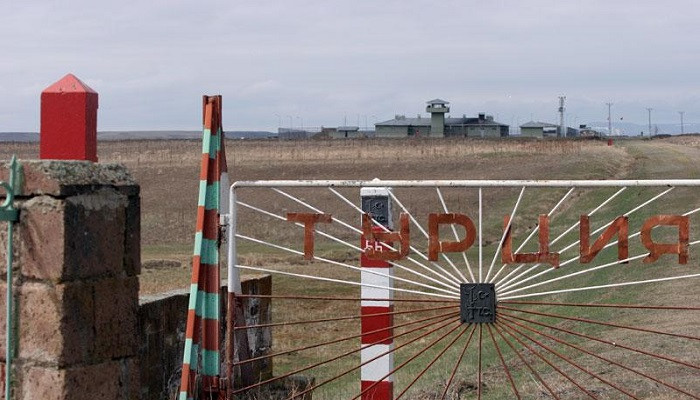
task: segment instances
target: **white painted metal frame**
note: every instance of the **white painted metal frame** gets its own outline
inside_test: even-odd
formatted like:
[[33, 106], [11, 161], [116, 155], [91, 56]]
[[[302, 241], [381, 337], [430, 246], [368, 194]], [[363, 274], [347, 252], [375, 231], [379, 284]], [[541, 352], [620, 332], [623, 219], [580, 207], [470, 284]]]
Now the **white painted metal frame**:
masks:
[[[620, 187], [620, 189], [588, 214], [595, 213], [629, 187], [662, 187], [668, 188], [624, 214], [629, 215], [668, 193], [675, 187], [700, 187], [700, 179], [636, 180], [378, 180], [290, 180], [239, 181], [230, 185], [228, 226], [228, 281], [230, 290], [240, 292], [240, 269], [258, 270], [264, 272], [273, 272], [267, 269], [245, 266], [238, 266], [236, 262], [236, 238], [252, 240], [298, 254], [297, 250], [290, 249], [236, 234], [237, 206], [241, 205], [279, 219], [283, 217], [244, 203], [236, 202], [236, 188], [269, 188], [286, 197], [316, 212], [323, 211], [279, 189], [280, 188], [328, 188], [345, 202], [360, 212], [359, 208], [334, 188], [421, 188], [432, 187], [437, 189], [437, 194], [445, 212], [447, 208], [439, 188], [477, 188], [479, 195], [478, 249], [479, 253], [478, 281], [483, 282], [492, 279], [497, 285], [497, 291], [501, 296], [525, 290], [517, 287], [550, 271], [546, 269], [537, 274], [527, 275], [541, 265], [537, 264], [515, 276], [525, 265], [520, 265], [508, 274], [496, 281], [504, 267], [500, 268], [492, 278], [491, 274], [497, 258], [496, 253], [484, 277], [482, 221], [483, 217], [482, 192], [484, 188], [509, 187], [522, 188], [511, 214], [511, 221], [515, 215], [521, 199], [526, 188], [566, 188], [570, 189], [549, 213], [551, 215], [575, 188], [593, 188]], [[429, 295], [433, 297], [457, 298], [459, 281], [470, 281], [457, 268], [451, 260], [447, 261], [459, 276], [459, 278], [446, 270], [436, 263], [430, 262], [438, 271], [411, 257], [407, 259], [436, 276], [432, 277], [397, 263], [392, 264], [432, 283], [426, 284], [407, 279], [402, 280], [432, 290], [428, 292], [416, 290], [392, 288], [392, 290]], [[316, 231], [321, 235], [355, 249], [358, 247], [321, 231]], [[359, 234], [359, 229], [334, 217], [334, 221]], [[579, 224], [575, 223], [550, 243], [554, 244]], [[464, 254], [465, 264], [473, 282], [476, 277]], [[426, 236], [426, 232], [409, 212], [412, 223]], [[391, 197], [404, 212], [408, 211], [393, 193]], [[411, 251], [428, 261], [424, 254], [411, 246]], [[519, 248], [532, 238], [537, 230], [533, 230]], [[317, 277], [316, 279], [336, 282], [341, 280]], [[333, 262], [347, 268], [358, 268], [343, 263]], [[608, 225], [603, 225], [591, 234], [598, 233]], [[567, 250], [575, 246], [576, 242], [561, 249]], [[341, 281], [347, 284], [357, 285], [362, 283]], [[700, 209], [695, 209], [685, 215], [693, 214]], [[448, 289], [434, 286], [435, 283]], [[284, 273], [288, 275], [296, 275], [292, 273]]]
[[393, 188], [404, 187], [470, 187], [474, 188], [485, 187], [596, 187], [663, 187], [700, 187], [700, 179], [668, 179], [666, 180], [368, 180], [276, 180], [254, 181], [238, 181], [231, 184], [231, 189], [246, 187], [389, 187]]
[[[295, 180], [239, 181], [230, 185], [228, 199], [228, 214], [222, 217], [223, 224], [228, 223], [228, 290], [240, 294], [240, 269], [277, 274], [311, 280], [358, 286], [366, 293], [381, 293], [382, 298], [391, 298], [399, 292], [439, 299], [459, 299], [459, 283], [490, 282], [495, 284], [499, 300], [527, 298], [562, 293], [601, 289], [700, 277], [700, 273], [671, 276], [587, 286], [566, 288], [556, 287], [547, 289], [545, 285], [642, 258], [647, 254], [632, 255], [626, 259], [593, 266], [588, 266], [547, 279], [525, 284], [556, 269], [549, 266], [538, 272], [534, 271], [541, 266], [538, 262], [524, 270], [525, 264], [521, 264], [502, 276], [506, 263], [495, 269], [499, 251], [506, 238], [507, 226], [489, 265], [485, 269], [483, 249], [483, 190], [487, 188], [520, 188], [519, 194], [510, 213], [510, 224], [514, 220], [527, 188], [565, 188], [570, 189], [556, 202], [547, 215], [552, 216], [576, 188], [620, 188], [587, 214], [594, 215], [629, 187], [659, 187], [661, 191], [647, 198], [640, 199], [639, 203], [622, 215], [629, 216], [669, 193], [676, 187], [700, 187], [700, 179], [642, 180], [382, 180]], [[237, 264], [236, 240], [240, 239], [299, 255], [304, 252], [238, 233], [236, 226], [238, 207], [243, 207], [281, 221], [286, 221], [286, 217], [237, 200], [237, 188], [268, 188], [306, 208], [318, 213], [325, 213], [321, 209], [280, 189], [283, 188], [327, 188], [342, 201], [360, 214], [362, 210], [335, 188], [435, 188], [443, 212], [449, 212], [440, 188], [478, 188], [478, 271], [473, 271], [465, 252], [461, 253], [468, 277], [443, 253], [443, 258], [453, 271], [449, 271], [436, 262], [429, 261], [425, 254], [411, 245], [411, 252], [423, 260], [416, 259], [410, 255], [405, 259], [423, 271], [392, 261], [391, 266], [414, 275], [410, 279], [370, 268], [364, 268], [316, 256], [316, 260], [339, 267], [360, 271], [364, 275], [360, 282]], [[401, 211], [408, 213], [411, 222], [427, 240], [429, 234], [391, 190], [387, 192]], [[361, 252], [361, 247], [316, 228], [316, 234]], [[357, 234], [362, 234], [361, 229], [333, 216], [333, 222]], [[377, 352], [384, 352], [385, 348], [363, 348], [362, 359], [369, 359]], [[549, 244], [556, 244], [580, 224], [575, 222]], [[515, 251], [520, 252], [539, 230], [537, 225]], [[414, 285], [410, 288], [400, 288], [393, 285], [394, 280]], [[579, 242], [575, 241], [559, 249], [560, 253], [574, 248]], [[607, 228], [613, 220], [590, 233], [594, 235]], [[682, 214], [687, 216], [700, 212], [699, 207]], [[562, 262], [561, 267], [574, 262], [578, 256]], [[451, 226], [455, 239], [460, 240], [455, 227]], [[616, 245], [617, 241], [605, 244], [604, 249]], [[700, 239], [688, 243], [692, 246], [700, 244]], [[393, 357], [386, 365], [393, 366]], [[640, 236], [639, 231], [628, 237]], [[303, 228], [303, 224], [294, 224]], [[536, 288], [541, 291], [529, 291]]]

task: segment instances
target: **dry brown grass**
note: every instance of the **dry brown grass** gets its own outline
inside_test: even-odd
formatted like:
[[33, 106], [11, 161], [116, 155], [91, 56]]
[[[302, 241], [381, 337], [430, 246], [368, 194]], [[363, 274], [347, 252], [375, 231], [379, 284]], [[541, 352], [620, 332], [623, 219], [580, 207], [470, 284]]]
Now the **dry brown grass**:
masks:
[[[226, 144], [231, 180], [300, 179], [547, 179], [566, 179], [693, 177], [700, 171], [700, 145], [675, 139], [670, 141], [632, 142], [610, 147], [594, 141], [472, 140], [404, 140], [272, 141], [229, 140]], [[193, 239], [199, 164], [201, 149], [198, 141], [130, 141], [99, 143], [100, 161], [126, 163], [140, 184], [142, 192], [143, 259], [174, 259], [189, 267]], [[241, 263], [256, 266], [275, 266], [277, 270], [320, 275], [327, 272], [327, 265], [303, 262], [296, 256], [242, 243]], [[301, 330], [286, 326], [274, 332], [276, 351], [360, 332], [355, 320], [331, 326], [312, 326]], [[273, 320], [278, 321], [358, 314], [357, 302], [279, 302], [273, 307]], [[693, 378], [692, 372], [643, 359], [615, 349], [600, 346], [595, 349], [606, 356], [623, 358], [630, 364], [683, 386], [700, 389], [700, 380]], [[301, 244], [300, 231], [286, 224], [269, 224], [267, 219], [253, 213], [242, 213], [240, 223], [244, 233], [283, 244]], [[697, 346], [679, 341], [659, 341], [616, 330], [606, 330], [605, 336], [628, 341], [693, 361], [700, 359]], [[189, 268], [144, 270], [141, 279], [143, 293], [188, 287]], [[614, 318], [629, 324], [654, 323], [661, 329], [693, 333], [694, 322], [669, 313], [647, 314], [640, 318], [628, 313], [594, 314], [590, 317]], [[322, 283], [300, 286], [296, 281], [275, 276], [273, 282], [274, 292], [286, 294], [325, 294], [359, 296], [359, 289]], [[397, 190], [397, 194], [423, 223], [428, 213], [439, 210], [433, 190]], [[303, 210], [298, 205], [267, 190], [241, 190], [241, 200], [278, 212]], [[357, 215], [331, 194], [321, 191], [308, 192], [289, 190], [317, 206], [333, 211], [334, 216], [355, 224]], [[337, 344], [314, 352], [298, 353], [275, 359], [276, 374], [347, 349], [347, 344]], [[665, 398], [659, 389], [641, 382], [635, 377], [577, 355], [581, 362], [646, 394], [642, 397]], [[434, 399], [450, 363], [438, 363], [435, 374], [426, 376], [424, 382], [410, 398]], [[490, 398], [509, 397], [508, 387], [499, 364], [492, 364], [484, 370]], [[512, 207], [514, 189], [488, 191], [484, 200], [492, 215], [503, 215]], [[563, 192], [554, 190], [548, 194], [529, 197], [522, 206], [533, 215], [547, 211]], [[460, 204], [460, 211], [475, 216], [476, 194], [445, 189], [447, 204]], [[455, 387], [464, 399], [474, 393], [474, 359], [469, 357]], [[357, 265], [357, 255], [319, 241], [318, 254]], [[6, 145], [0, 151], [0, 159], [16, 153], [22, 158], [36, 158], [36, 144]], [[570, 385], [551, 371], [543, 372], [562, 398], [578, 398]], [[696, 303], [692, 281], [657, 289], [677, 288], [682, 295], [673, 303]], [[312, 373], [319, 381], [357, 363], [358, 357]], [[616, 398], [619, 394], [579, 373], [578, 378], [598, 391], [601, 398]], [[533, 398], [546, 398], [528, 374], [521, 374], [526, 393]], [[485, 231], [485, 241], [495, 246], [500, 237], [500, 224], [494, 223]], [[356, 244], [357, 235], [334, 225], [327, 231]], [[358, 281], [357, 271], [341, 270], [332, 274], [336, 278]], [[590, 207], [583, 195], [577, 195], [564, 208]], [[528, 219], [516, 219], [516, 236], [532, 227]], [[315, 398], [343, 398], [333, 393], [340, 385], [319, 393]], [[352, 200], [357, 201], [356, 190], [340, 190]], [[346, 381], [352, 388], [359, 376], [351, 373]], [[507, 362], [523, 370], [511, 353]], [[425, 241], [415, 238], [416, 248], [426, 248]], [[398, 311], [425, 306], [397, 305]], [[395, 323], [409, 322], [409, 316], [398, 316]], [[489, 353], [488, 360], [494, 361], [495, 354]], [[398, 376], [399, 382], [405, 382], [405, 376]], [[674, 163], [665, 162], [672, 156]]]
[[[567, 177], [594, 178], [618, 176], [624, 173], [631, 160], [622, 149], [591, 141], [481, 140], [374, 140], [290, 141], [252, 140], [227, 140], [226, 147], [231, 180], [300, 179], [416, 179], [492, 179], [561, 178]], [[142, 243], [144, 247], [144, 258], [175, 258], [187, 265], [193, 238], [201, 144], [197, 141], [124, 141], [99, 143], [98, 154], [101, 162], [125, 163], [141, 186], [142, 208]], [[0, 159], [7, 159], [14, 153], [20, 158], [38, 158], [38, 145], [34, 143], [6, 143], [0, 149]], [[252, 202], [260, 206], [281, 207], [294, 205], [279, 196], [257, 196], [259, 192], [252, 194]], [[335, 197], [326, 193], [316, 200], [322, 204], [335, 204]], [[429, 208], [412, 210], [418, 215], [426, 214], [435, 207], [431, 204]], [[255, 224], [256, 220], [242, 220], [242, 224]], [[487, 203], [500, 195], [493, 192]], [[420, 192], [414, 192], [409, 196], [421, 196]], [[345, 218], [352, 218], [349, 211]]]

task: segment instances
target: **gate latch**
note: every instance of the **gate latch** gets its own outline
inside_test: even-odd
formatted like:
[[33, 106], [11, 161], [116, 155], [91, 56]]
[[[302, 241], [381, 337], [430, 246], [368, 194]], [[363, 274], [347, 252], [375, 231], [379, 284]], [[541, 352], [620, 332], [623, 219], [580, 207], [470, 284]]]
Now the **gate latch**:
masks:
[[2, 187], [5, 192], [5, 199], [0, 206], [0, 221], [5, 221], [14, 222], [18, 220], [18, 212], [13, 205], [15, 190], [19, 185], [19, 165], [17, 162], [15, 157], [13, 157], [10, 166], [10, 175], [9, 183], [0, 181], [0, 187]]

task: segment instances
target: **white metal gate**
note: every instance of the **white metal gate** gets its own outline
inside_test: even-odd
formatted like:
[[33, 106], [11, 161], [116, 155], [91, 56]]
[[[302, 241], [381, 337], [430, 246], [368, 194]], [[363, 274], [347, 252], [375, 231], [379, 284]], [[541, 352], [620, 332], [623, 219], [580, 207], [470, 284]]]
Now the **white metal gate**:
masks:
[[[694, 250], [699, 242], [700, 180], [536, 181], [373, 181], [253, 181], [233, 183], [230, 192], [228, 238], [228, 282], [238, 297], [257, 297], [240, 293], [240, 273], [257, 272], [273, 274], [273, 314], [274, 346], [264, 358], [275, 361], [275, 377], [237, 386], [233, 393], [272, 397], [273, 387], [291, 376], [310, 377], [288, 398], [300, 398], [312, 391], [314, 398], [385, 399], [412, 398], [581, 398], [646, 398], [652, 396], [700, 398], [700, 342], [696, 327], [700, 326], [700, 258]], [[365, 218], [363, 197], [386, 198], [387, 211], [383, 222], [374, 211]], [[239, 331], [263, 328], [258, 326], [236, 326]], [[252, 361], [235, 360], [236, 368]]]

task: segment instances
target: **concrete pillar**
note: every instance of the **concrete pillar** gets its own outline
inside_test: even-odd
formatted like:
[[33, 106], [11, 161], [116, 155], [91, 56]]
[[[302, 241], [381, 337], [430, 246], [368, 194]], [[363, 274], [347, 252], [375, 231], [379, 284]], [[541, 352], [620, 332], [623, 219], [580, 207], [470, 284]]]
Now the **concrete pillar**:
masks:
[[[15, 199], [20, 215], [15, 236], [14, 325], [17, 339], [13, 366], [12, 399], [74, 400], [87, 399], [139, 399], [138, 343], [137, 326], [140, 261], [140, 231], [139, 188], [124, 167], [83, 161], [68, 162], [54, 161], [21, 161], [23, 173], [21, 191]], [[6, 318], [3, 312], [0, 321], [0, 342], [4, 348]], [[0, 260], [5, 258], [7, 236], [0, 236]], [[0, 164], [0, 180], [6, 180], [8, 172], [7, 164]], [[0, 303], [5, 303], [5, 281], [0, 281]], [[5, 349], [0, 347], [0, 357], [4, 357]]]
[[68, 74], [44, 90], [41, 95], [40, 159], [71, 160], [85, 160], [97, 162], [97, 140], [96, 136], [97, 124], [98, 94], [72, 74]]
[[[393, 400], [393, 388], [394, 378], [391, 372], [394, 368], [393, 337], [393, 315], [387, 314], [393, 311], [393, 265], [387, 261], [370, 259], [362, 252], [360, 260], [362, 284], [371, 285], [361, 287], [361, 343], [363, 347], [360, 353], [361, 362], [366, 364], [362, 366], [360, 372], [361, 380], [362, 400]], [[374, 220], [390, 230], [393, 230], [392, 204], [388, 188], [361, 188], [361, 201], [362, 211], [370, 215]], [[361, 239], [361, 249], [374, 248], [382, 252], [386, 249], [384, 244], [362, 234]], [[381, 226], [373, 226], [373, 231], [380, 233], [384, 231]]]
[[431, 115], [431, 126], [430, 137], [444, 138], [445, 117], [444, 113], [437, 112], [433, 112]]

